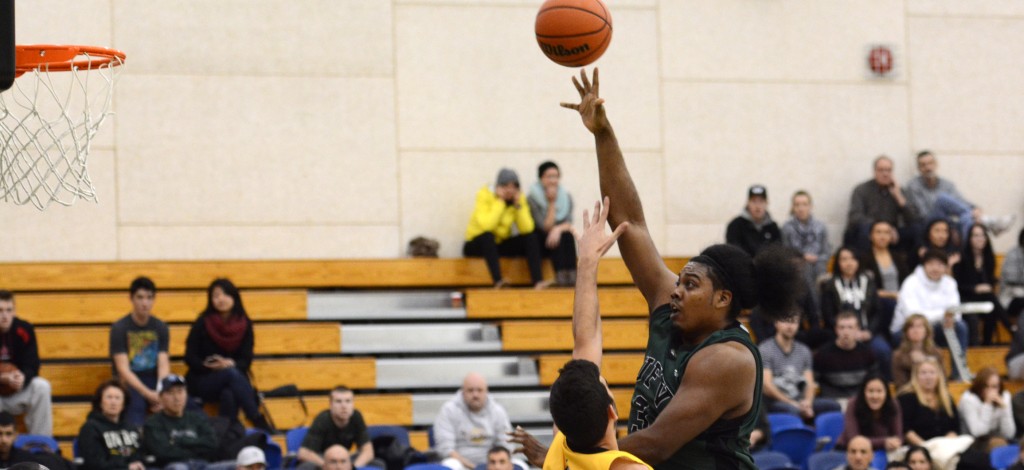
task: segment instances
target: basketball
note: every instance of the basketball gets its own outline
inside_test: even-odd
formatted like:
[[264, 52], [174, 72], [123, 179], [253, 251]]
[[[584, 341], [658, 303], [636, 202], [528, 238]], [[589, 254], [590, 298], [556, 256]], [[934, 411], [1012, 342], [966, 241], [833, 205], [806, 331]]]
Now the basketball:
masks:
[[554, 62], [567, 67], [578, 67], [587, 65], [597, 60], [605, 51], [610, 43], [612, 34], [612, 21], [610, 13], [602, 0], [546, 0], [540, 8], [536, 17], [535, 32], [538, 44], [545, 55]]

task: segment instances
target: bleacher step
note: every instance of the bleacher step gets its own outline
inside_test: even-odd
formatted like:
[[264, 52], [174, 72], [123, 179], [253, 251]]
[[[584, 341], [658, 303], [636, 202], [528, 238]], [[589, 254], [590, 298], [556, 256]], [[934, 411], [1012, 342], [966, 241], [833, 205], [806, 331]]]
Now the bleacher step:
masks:
[[490, 387], [515, 386], [539, 386], [539, 377], [535, 361], [531, 359], [517, 356], [506, 357], [460, 358], [420, 358], [398, 359], [378, 359], [376, 363], [376, 387], [384, 389], [395, 388], [421, 389], [426, 388], [459, 388], [465, 376], [471, 372], [479, 373], [485, 377]]
[[460, 306], [453, 307], [452, 291], [362, 291], [360, 292], [310, 292], [307, 301], [307, 317], [311, 320], [415, 320], [460, 319], [466, 318], [465, 309]]
[[342, 328], [342, 353], [350, 354], [436, 352], [490, 352], [501, 351], [502, 345], [496, 325], [480, 323], [446, 323], [414, 324], [402, 323], [398, 324], [350, 325]]

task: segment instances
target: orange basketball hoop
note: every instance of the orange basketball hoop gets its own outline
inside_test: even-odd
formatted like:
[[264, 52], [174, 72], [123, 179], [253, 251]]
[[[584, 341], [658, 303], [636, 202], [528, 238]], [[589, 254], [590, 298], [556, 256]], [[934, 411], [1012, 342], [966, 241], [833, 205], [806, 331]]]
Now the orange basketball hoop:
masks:
[[[92, 46], [72, 45], [25, 45], [23, 46], [15, 46], [16, 68], [16, 78], [27, 72], [40, 68], [53, 72], [58, 71], [70, 71], [74, 69], [89, 70], [109, 66], [113, 62], [118, 62], [112, 66], [122, 65], [126, 57], [123, 52], [112, 49]], [[84, 59], [74, 60], [78, 57], [82, 57]]]
[[92, 139], [105, 119], [111, 115], [113, 90], [126, 56], [123, 52], [100, 47], [72, 45], [15, 45], [15, 85], [0, 94], [0, 199], [20, 205], [30, 203], [42, 210], [54, 202], [68, 206], [79, 198], [96, 201], [96, 194], [87, 171], [87, 163]]

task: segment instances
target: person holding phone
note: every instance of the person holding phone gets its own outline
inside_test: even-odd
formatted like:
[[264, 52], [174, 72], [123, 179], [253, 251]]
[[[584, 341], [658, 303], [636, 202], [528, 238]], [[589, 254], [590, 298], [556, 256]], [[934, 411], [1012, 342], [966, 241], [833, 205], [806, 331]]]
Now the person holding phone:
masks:
[[257, 398], [248, 376], [254, 353], [254, 338], [252, 322], [246, 313], [238, 290], [230, 280], [222, 278], [213, 281], [208, 288], [208, 304], [193, 324], [186, 341], [185, 361], [188, 366], [186, 381], [189, 386], [189, 395], [199, 397], [205, 402], [219, 402], [219, 415], [233, 420], [237, 419], [239, 407], [255, 427], [274, 432], [266, 419], [259, 411]]

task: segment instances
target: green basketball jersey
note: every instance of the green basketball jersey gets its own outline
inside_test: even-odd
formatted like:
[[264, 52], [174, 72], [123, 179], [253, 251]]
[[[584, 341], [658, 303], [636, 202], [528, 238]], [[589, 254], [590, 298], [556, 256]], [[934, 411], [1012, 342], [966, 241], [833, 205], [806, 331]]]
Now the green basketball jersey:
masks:
[[666, 304], [655, 309], [650, 316], [649, 337], [644, 362], [638, 374], [632, 399], [628, 424], [629, 433], [649, 427], [675, 395], [685, 373], [688, 362], [697, 351], [710, 345], [731, 341], [739, 342], [750, 350], [756, 361], [756, 375], [754, 392], [754, 404], [749, 412], [737, 418], [720, 419], [676, 452], [668, 460], [653, 466], [657, 470], [695, 469], [756, 469], [749, 451], [749, 437], [755, 427], [761, 406], [763, 370], [762, 360], [758, 349], [753, 343], [748, 333], [736, 322], [724, 329], [715, 332], [695, 347], [688, 349], [681, 345], [677, 328], [672, 324], [670, 307]]

